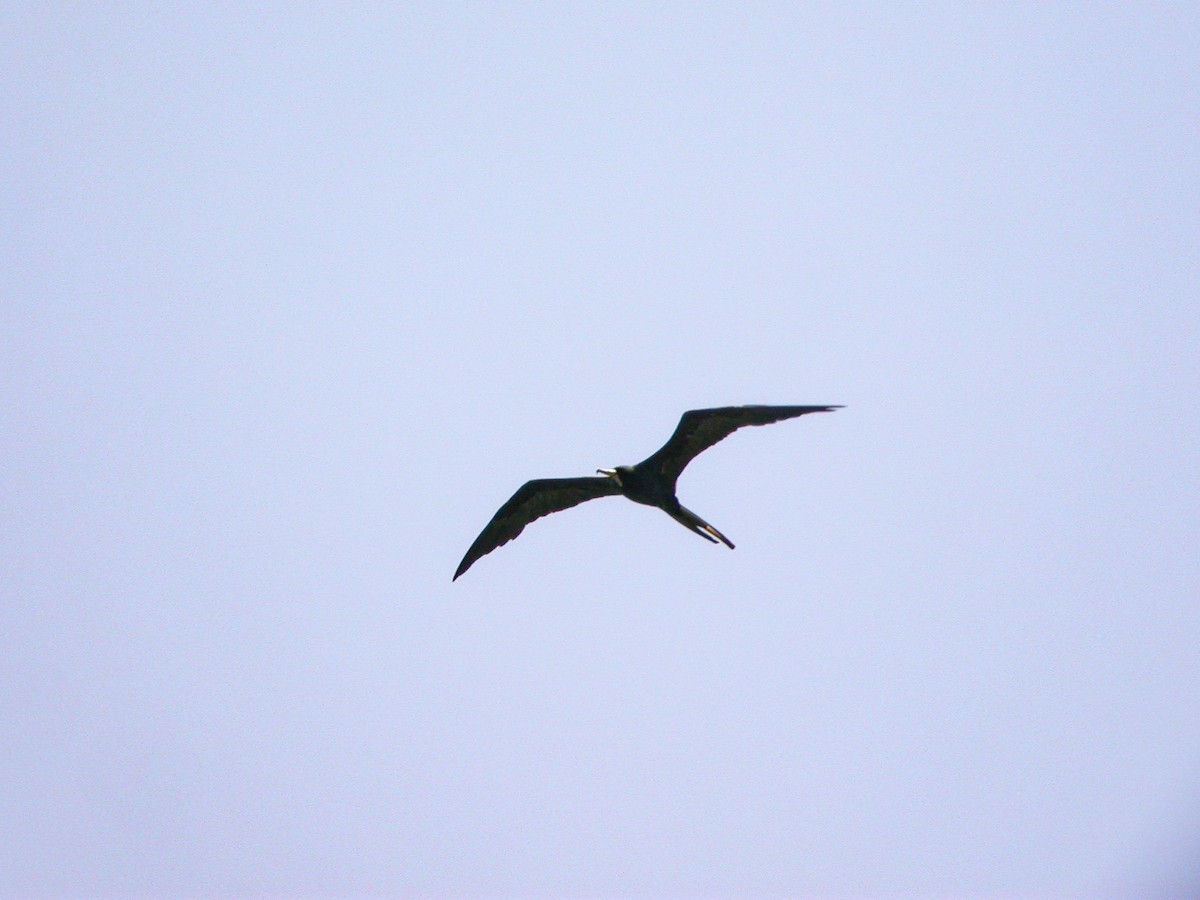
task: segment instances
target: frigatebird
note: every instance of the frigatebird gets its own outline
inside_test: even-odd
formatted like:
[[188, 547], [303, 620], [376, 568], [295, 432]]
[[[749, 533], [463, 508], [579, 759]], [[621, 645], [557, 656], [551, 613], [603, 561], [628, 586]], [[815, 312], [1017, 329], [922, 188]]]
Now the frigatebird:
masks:
[[529, 480], [502, 506], [468, 549], [451, 580], [456, 580], [480, 558], [517, 537], [528, 524], [537, 519], [596, 498], [620, 494], [637, 503], [658, 507], [690, 530], [713, 543], [722, 542], [732, 549], [735, 545], [711, 524], [681, 505], [676, 495], [676, 481], [688, 462], [741, 427], [764, 425], [810, 413], [834, 411], [842, 406], [776, 406], [749, 405], [685, 411], [673, 434], [659, 450], [636, 465], [596, 470], [599, 476]]

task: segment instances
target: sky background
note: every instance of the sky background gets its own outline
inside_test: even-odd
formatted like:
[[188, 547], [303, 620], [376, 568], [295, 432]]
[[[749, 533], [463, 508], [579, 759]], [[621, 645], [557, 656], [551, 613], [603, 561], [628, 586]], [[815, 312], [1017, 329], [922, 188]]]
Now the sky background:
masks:
[[[4, 4], [0, 18], [0, 888], [4, 896], [534, 896], [1179, 897], [1200, 894], [1200, 20], [1190, 4], [791, 4]], [[698, 458], [679, 482], [682, 501], [731, 537], [738, 550], [709, 545], [654, 510], [607, 498], [541, 521], [451, 584], [460, 556], [499, 505], [524, 481], [637, 461], [661, 445], [685, 409], [746, 403], [847, 405], [842, 411], [740, 432]]]

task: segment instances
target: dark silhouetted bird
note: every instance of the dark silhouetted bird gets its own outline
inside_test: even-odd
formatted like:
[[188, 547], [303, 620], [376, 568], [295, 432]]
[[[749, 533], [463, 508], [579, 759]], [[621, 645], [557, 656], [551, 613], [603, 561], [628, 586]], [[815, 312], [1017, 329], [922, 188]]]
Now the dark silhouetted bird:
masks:
[[620, 494], [635, 502], [660, 508], [678, 522], [713, 543], [723, 542], [732, 549], [735, 545], [714, 527], [680, 504], [676, 496], [676, 481], [687, 464], [700, 453], [741, 427], [763, 425], [811, 413], [834, 411], [841, 406], [772, 406], [752, 405], [685, 411], [670, 439], [655, 453], [636, 465], [596, 470], [601, 476], [532, 480], [524, 484], [496, 513], [467, 551], [451, 580], [457, 579], [481, 557], [517, 537], [531, 521], [596, 498]]

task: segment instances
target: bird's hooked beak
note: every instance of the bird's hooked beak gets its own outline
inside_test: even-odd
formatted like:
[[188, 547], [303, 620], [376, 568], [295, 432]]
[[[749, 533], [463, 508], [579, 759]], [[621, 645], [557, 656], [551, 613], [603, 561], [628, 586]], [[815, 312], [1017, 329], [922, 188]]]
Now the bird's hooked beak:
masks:
[[615, 482], [619, 486], [621, 483], [619, 475], [615, 469], [608, 469], [600, 468], [596, 470], [598, 474], [603, 474]]

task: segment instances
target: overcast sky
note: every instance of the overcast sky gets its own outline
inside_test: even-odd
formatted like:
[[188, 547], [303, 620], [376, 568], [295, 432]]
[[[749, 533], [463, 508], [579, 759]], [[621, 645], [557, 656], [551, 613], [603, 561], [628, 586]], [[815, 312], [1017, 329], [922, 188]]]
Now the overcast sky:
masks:
[[[17, 896], [1185, 897], [1200, 890], [1200, 15], [1188, 3], [4, 4], [0, 30], [0, 895]], [[638, 461], [661, 444], [686, 408], [741, 404], [846, 404], [845, 410], [739, 432], [693, 462], [680, 481], [681, 500], [731, 538], [735, 551], [700, 540], [657, 511], [614, 497], [541, 520], [451, 584], [460, 556], [499, 505], [524, 481]]]

